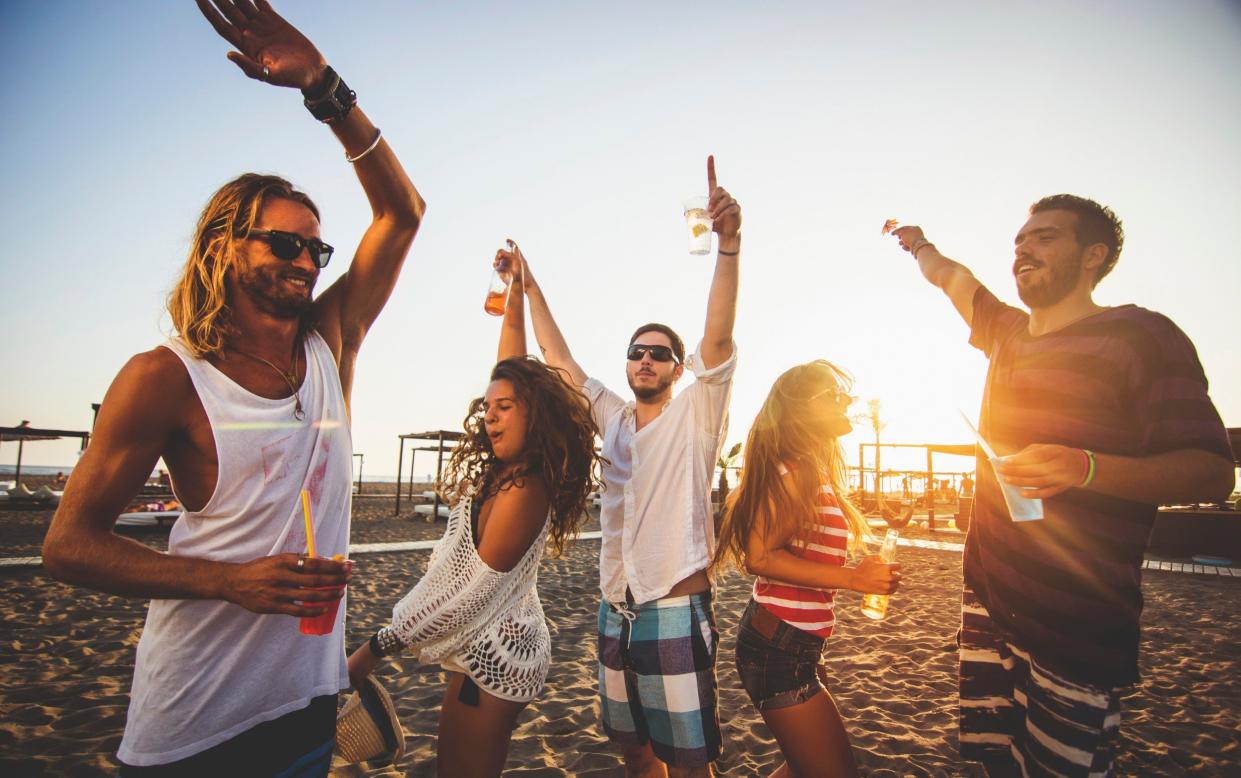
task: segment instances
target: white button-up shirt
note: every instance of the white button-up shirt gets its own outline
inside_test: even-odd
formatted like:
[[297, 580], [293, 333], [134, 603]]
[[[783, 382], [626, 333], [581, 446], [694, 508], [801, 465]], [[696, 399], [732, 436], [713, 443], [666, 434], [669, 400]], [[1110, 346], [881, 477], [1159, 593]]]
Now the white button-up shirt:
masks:
[[735, 344], [728, 360], [709, 370], [701, 368], [701, 358], [697, 352], [685, 361], [697, 380], [666, 404], [660, 415], [640, 430], [636, 430], [634, 401], [626, 401], [592, 377], [583, 385], [603, 437], [602, 454], [611, 463], [602, 470], [601, 521], [602, 537], [600, 571], [602, 595], [607, 602], [625, 602], [627, 586], [637, 604], [664, 597], [677, 582], [707, 567], [714, 552], [715, 536], [711, 502], [711, 485], [716, 463], [725, 442], [736, 353]]

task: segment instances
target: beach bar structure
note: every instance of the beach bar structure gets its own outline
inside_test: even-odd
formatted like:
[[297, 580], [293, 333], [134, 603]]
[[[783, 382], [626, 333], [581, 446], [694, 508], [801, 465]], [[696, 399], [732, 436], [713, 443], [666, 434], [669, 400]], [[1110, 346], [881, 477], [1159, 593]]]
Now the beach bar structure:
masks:
[[[397, 478], [394, 516], [399, 516], [400, 510], [403, 464], [403, 456], [407, 441], [434, 441], [434, 445], [420, 446], [411, 446], [411, 460], [409, 478], [409, 499], [413, 498], [414, 465], [416, 451], [437, 451], [436, 474], [436, 481], [439, 481], [442, 471], [444, 453], [452, 451], [458, 441], [464, 438], [464, 433], [444, 430], [437, 430], [432, 432], [409, 433], [398, 435], [399, 444]], [[438, 492], [436, 492], [431, 515], [432, 519], [438, 515], [440, 501]]]
[[[874, 477], [876, 506], [882, 506], [883, 502], [881, 482], [883, 474], [880, 467], [880, 450], [885, 447], [890, 448], [920, 448], [926, 451], [926, 468], [925, 473], [928, 495], [933, 485], [935, 473], [933, 459], [935, 453], [971, 457], [975, 457], [975, 444], [912, 444], [890, 443], [873, 443], [861, 442], [859, 446], [858, 471], [860, 476], [866, 472], [864, 454], [866, 447], [875, 448], [875, 456]], [[935, 528], [935, 508], [933, 499], [927, 499], [928, 517], [928, 527]], [[864, 479], [861, 484], [864, 493]]]
[[28, 441], [37, 441], [54, 440], [71, 437], [78, 437], [81, 441], [81, 450], [86, 449], [91, 432], [35, 428], [29, 426], [29, 422], [23, 421], [20, 425], [13, 427], [0, 427], [0, 442], [17, 441], [18, 449], [14, 480], [16, 484], [20, 485], [22, 459], [24, 443]]

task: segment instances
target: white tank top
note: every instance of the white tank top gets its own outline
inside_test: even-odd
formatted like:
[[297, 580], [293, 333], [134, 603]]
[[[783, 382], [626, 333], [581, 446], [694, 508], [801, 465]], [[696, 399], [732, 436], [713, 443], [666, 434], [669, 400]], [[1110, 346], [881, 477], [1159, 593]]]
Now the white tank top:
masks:
[[[293, 419], [294, 398], [266, 399], [247, 391], [175, 339], [165, 345], [182, 359], [211, 424], [219, 463], [216, 489], [202, 510], [182, 513], [170, 531], [169, 554], [240, 563], [264, 556], [307, 550], [299, 491], [309, 490], [318, 556], [347, 554], [350, 523], [352, 445], [338, 369], [328, 345], [316, 331], [305, 339], [306, 376], [299, 392], [306, 419]], [[344, 601], [332, 635], [314, 636], [300, 634], [297, 616], [257, 614], [225, 601], [152, 599], [138, 649], [127, 724], [118, 755], [123, 762], [137, 766], [164, 764], [199, 753], [256, 725], [306, 706], [316, 696], [334, 694], [348, 686], [344, 646]]]

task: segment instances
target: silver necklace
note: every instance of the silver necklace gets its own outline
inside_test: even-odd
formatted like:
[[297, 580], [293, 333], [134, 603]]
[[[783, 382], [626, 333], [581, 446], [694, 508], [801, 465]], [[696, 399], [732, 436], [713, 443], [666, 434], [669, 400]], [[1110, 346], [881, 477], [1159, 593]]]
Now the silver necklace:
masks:
[[304, 420], [305, 414], [300, 398], [299, 389], [297, 383], [298, 351], [295, 346], [291, 371], [287, 372], [263, 357], [232, 347], [232, 350], [239, 354], [264, 363], [278, 373], [288, 386], [295, 401], [295, 406], [293, 415], [296, 420]]

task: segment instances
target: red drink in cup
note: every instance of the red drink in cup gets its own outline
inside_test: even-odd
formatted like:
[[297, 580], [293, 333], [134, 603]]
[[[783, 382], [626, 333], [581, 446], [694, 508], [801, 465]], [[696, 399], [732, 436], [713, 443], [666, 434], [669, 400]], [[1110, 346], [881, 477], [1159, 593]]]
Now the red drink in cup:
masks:
[[[332, 634], [341, 601], [339, 597], [329, 602], [302, 603], [315, 605], [322, 604], [327, 605], [326, 611], [316, 616], [302, 617], [299, 622], [299, 630], [302, 634], [311, 635], [323, 635]], [[335, 591], [343, 594], [344, 586], [340, 587], [315, 587], [319, 591]]]

